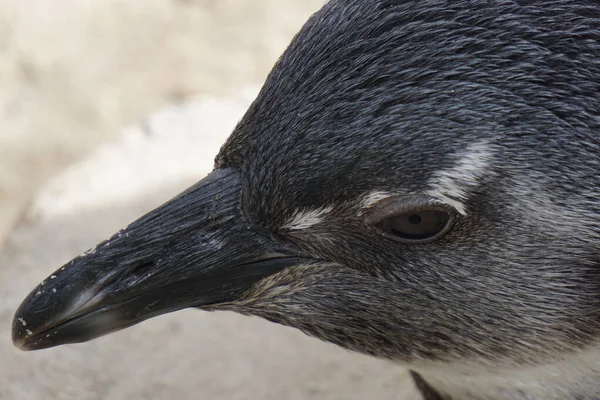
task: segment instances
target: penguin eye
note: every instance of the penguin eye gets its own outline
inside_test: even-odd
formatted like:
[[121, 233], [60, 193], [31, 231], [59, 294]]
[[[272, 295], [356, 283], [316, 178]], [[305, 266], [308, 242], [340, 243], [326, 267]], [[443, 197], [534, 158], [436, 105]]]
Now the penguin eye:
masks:
[[385, 219], [375, 226], [387, 233], [407, 241], [417, 241], [419, 242], [434, 239], [443, 232], [449, 224], [450, 215], [444, 211], [432, 210], [423, 210], [419, 211], [414, 211], [392, 216]]
[[452, 207], [441, 204], [432, 203], [431, 199], [421, 196], [409, 199], [398, 197], [388, 198], [375, 205], [366, 215], [365, 222], [385, 235], [405, 243], [426, 243], [439, 238], [448, 232], [454, 221], [455, 211]]

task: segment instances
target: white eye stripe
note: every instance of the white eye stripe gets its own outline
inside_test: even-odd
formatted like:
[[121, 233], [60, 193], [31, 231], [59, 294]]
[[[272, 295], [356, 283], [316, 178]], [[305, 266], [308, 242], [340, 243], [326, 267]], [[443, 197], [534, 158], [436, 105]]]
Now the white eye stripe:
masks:
[[385, 191], [372, 191], [364, 195], [360, 201], [360, 208], [368, 208], [381, 201], [385, 199], [396, 195], [397, 194]]
[[303, 210], [296, 210], [294, 214], [289, 218], [285, 224], [281, 226], [282, 229], [295, 230], [299, 230], [306, 229], [317, 224], [321, 223], [324, 219], [325, 215], [329, 213], [333, 210], [333, 207], [329, 206], [310, 210], [307, 209]]
[[430, 179], [427, 186], [429, 189], [424, 193], [453, 207], [462, 215], [467, 215], [467, 210], [464, 203], [468, 198], [471, 190], [478, 185], [481, 178], [484, 174], [489, 173], [489, 166], [494, 155], [492, 146], [486, 141], [479, 141], [468, 146], [455, 166], [445, 170], [437, 171]]
[[[469, 193], [479, 182], [482, 175], [486, 173], [494, 154], [492, 146], [486, 141], [480, 141], [469, 145], [456, 164], [452, 168], [435, 172], [429, 180], [426, 186], [428, 189], [422, 192], [433, 200], [450, 206], [463, 216], [467, 215], [467, 211], [464, 201], [468, 199]], [[295, 230], [302, 230], [323, 222], [325, 216], [333, 210], [332, 205], [313, 209], [297, 209], [294, 213], [281, 227], [282, 229]], [[376, 190], [364, 194], [358, 201], [359, 215], [363, 214], [365, 210], [386, 199], [399, 194], [388, 191]]]

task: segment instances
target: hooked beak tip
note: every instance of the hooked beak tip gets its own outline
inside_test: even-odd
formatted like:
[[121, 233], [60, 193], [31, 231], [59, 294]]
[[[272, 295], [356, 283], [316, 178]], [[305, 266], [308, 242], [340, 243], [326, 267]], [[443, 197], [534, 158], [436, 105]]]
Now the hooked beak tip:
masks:
[[23, 337], [15, 337], [14, 332], [13, 334], [13, 338], [12, 338], [14, 346], [20, 350], [25, 351], [29, 351], [31, 350], [27, 344], [27, 342], [25, 338]]
[[15, 347], [23, 351], [29, 351], [37, 349], [35, 345], [36, 340], [34, 338], [35, 333], [31, 329], [27, 328], [27, 324], [24, 319], [19, 317], [15, 317], [12, 328], [12, 341]]

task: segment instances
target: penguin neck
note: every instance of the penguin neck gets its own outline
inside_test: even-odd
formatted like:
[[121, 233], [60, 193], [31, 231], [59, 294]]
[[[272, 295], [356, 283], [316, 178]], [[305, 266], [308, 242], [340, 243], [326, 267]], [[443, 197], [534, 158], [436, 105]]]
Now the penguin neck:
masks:
[[600, 347], [585, 351], [581, 351], [549, 363], [532, 366], [516, 366], [497, 368], [489, 368], [481, 365], [460, 363], [421, 366], [415, 369], [419, 373], [413, 373], [413, 377], [425, 400], [600, 400]]

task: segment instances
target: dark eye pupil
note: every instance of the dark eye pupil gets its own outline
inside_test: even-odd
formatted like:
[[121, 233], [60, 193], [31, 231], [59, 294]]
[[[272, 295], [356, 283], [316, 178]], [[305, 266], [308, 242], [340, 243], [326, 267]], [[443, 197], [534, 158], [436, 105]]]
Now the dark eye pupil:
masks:
[[422, 218], [420, 215], [416, 214], [411, 214], [408, 218], [409, 222], [413, 224], [419, 224], [422, 222]]
[[412, 240], [423, 240], [432, 238], [445, 229], [449, 220], [449, 216], [446, 212], [434, 210], [424, 210], [424, 211], [405, 213], [391, 217], [385, 220], [380, 224], [380, 228], [390, 233], [403, 239]]

